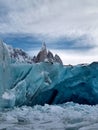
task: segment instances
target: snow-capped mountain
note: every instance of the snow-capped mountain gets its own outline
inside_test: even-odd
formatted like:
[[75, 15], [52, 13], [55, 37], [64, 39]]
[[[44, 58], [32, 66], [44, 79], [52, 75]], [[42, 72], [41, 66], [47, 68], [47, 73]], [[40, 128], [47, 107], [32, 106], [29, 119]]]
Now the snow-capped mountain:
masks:
[[58, 63], [63, 64], [62, 60], [61, 59], [57, 54], [54, 56], [53, 57], [53, 53], [51, 51], [47, 50], [46, 46], [45, 42], [43, 45], [42, 43], [42, 48], [41, 49], [37, 55], [36, 57], [35, 55], [33, 59], [35, 63], [42, 62], [48, 62], [53, 63], [57, 62]]
[[30, 63], [30, 64], [34, 63], [45, 62], [49, 62], [53, 63], [56, 62], [62, 64], [64, 63], [62, 62], [61, 58], [56, 54], [54, 57], [53, 54], [51, 51], [47, 50], [45, 42], [43, 45], [42, 43], [42, 48], [41, 49], [37, 55], [38, 56], [32, 56], [32, 57], [27, 54], [24, 50], [17, 48], [13, 48], [13, 47], [6, 44], [5, 45], [8, 50], [9, 54], [11, 58], [12, 63], [13, 62], [22, 63]]
[[33, 63], [33, 57], [31, 57], [23, 50], [18, 48], [14, 48], [11, 46], [5, 44], [7, 48], [10, 55], [11, 59], [12, 62], [23, 63]]

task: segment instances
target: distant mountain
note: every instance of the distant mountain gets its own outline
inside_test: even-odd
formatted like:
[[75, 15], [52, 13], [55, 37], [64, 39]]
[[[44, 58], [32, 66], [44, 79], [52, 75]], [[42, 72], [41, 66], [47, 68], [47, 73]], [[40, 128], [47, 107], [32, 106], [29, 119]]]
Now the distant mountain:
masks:
[[48, 50], [47, 50], [45, 42], [43, 45], [42, 43], [42, 48], [41, 49], [37, 55], [38, 56], [32, 56], [32, 57], [27, 54], [24, 50], [18, 48], [14, 48], [11, 46], [5, 44], [8, 49], [8, 51], [10, 55], [12, 62], [27, 63], [31, 63], [29, 64], [43, 62], [48, 62], [52, 63], [56, 62], [62, 64], [63, 64], [62, 60], [61, 59], [56, 53], [55, 57], [52, 52]]
[[47, 50], [46, 45], [44, 42], [41, 49], [37, 55], [38, 56], [34, 56], [33, 60], [35, 63], [40, 62], [48, 62], [52, 63], [56, 62], [62, 64], [64, 63], [62, 62], [61, 58], [56, 54], [54, 57], [53, 54], [51, 51]]
[[8, 51], [10, 55], [12, 62], [26, 63], [33, 63], [33, 57], [30, 57], [24, 50], [17, 48], [13, 48], [12, 46], [6, 45], [8, 49]]

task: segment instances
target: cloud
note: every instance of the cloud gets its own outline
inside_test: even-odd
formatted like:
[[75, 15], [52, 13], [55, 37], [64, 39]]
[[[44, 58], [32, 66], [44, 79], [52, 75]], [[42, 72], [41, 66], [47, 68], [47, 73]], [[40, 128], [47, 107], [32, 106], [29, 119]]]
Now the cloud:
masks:
[[96, 45], [95, 44], [91, 44], [93, 43], [93, 39], [88, 37], [89, 36], [84, 35], [76, 38], [68, 37], [63, 37], [51, 39], [51, 38], [48, 40], [44, 39], [46, 38], [40, 35], [22, 34], [24, 33], [13, 34], [11, 33], [9, 34], [0, 34], [1, 37], [4, 41], [5, 42], [9, 44], [11, 44], [15, 47], [20, 47], [24, 49], [24, 50], [28, 50], [32, 48], [32, 50], [34, 49], [38, 49], [38, 48], [40, 49], [42, 42], [46, 41], [45, 40], [47, 41], [46, 44], [49, 49], [58, 49], [59, 47], [59, 50], [73, 50], [78, 52], [89, 51], [92, 49], [96, 48]]
[[71, 50], [70, 51], [64, 50], [59, 51], [61, 50], [51, 50], [55, 53], [53, 54], [59, 54], [59, 56], [60, 56], [62, 60], [65, 65], [70, 64], [74, 65], [79, 64], [83, 64], [88, 63], [88, 64], [93, 62], [94, 61], [98, 61], [98, 49], [91, 49], [93, 50], [81, 53], [75, 52]]
[[84, 51], [87, 51], [88, 49], [88, 51], [94, 48], [96, 48], [96, 45], [92, 43], [94, 42], [92, 38], [93, 37], [91, 37], [84, 35], [83, 36], [77, 37], [76, 38], [72, 37], [64, 37], [56, 38], [55, 40], [49, 41], [50, 45], [51, 48], [58, 49], [58, 48], [64, 50], [64, 49], [67, 50]]
[[[98, 44], [98, 1], [96, 0], [0, 0], [0, 36], [2, 34], [6, 36], [6, 34], [12, 34], [15, 36], [8, 38], [11, 40], [5, 40], [9, 42], [14, 42], [14, 46], [19, 44], [15, 42], [21, 42], [21, 47], [23, 47], [23, 45], [27, 46], [27, 41], [28, 43], [28, 50], [30, 45], [32, 49], [33, 48], [37, 49], [37, 45], [39, 46], [40, 41], [46, 41], [46, 42], [50, 49], [56, 49], [53, 51], [60, 49], [58, 52], [64, 60], [65, 61], [71, 62], [71, 59], [73, 64], [77, 62], [82, 62], [94, 60], [94, 59], [97, 60]], [[37, 42], [34, 38], [34, 36], [37, 36], [38, 40]], [[32, 40], [34, 42], [31, 44]], [[17, 35], [17, 39], [15, 38]], [[26, 41], [26, 43], [23, 42]]]
[[[32, 0], [21, 0], [23, 1], [17, 0], [1, 0], [2, 6], [3, 7], [4, 7], [3, 11], [7, 11], [5, 18], [6, 19], [7, 17], [8, 23], [2, 23], [0, 27], [1, 32], [12, 32], [19, 33], [17, 32], [24, 33], [34, 33], [53, 36], [76, 35], [81, 35], [87, 33], [92, 33], [92, 36], [96, 30], [98, 30], [98, 8], [97, 0], [91, 1], [93, 0], [61, 0], [63, 1], [57, 0]], [[6, 6], [6, 10], [5, 8]]]
[[16, 48], [21, 48], [25, 50], [26, 51], [32, 48], [32, 50], [37, 49], [41, 47], [42, 41], [40, 38], [40, 36], [36, 35], [38, 36], [34, 35], [33, 36], [30, 34], [22, 34], [24, 33], [20, 34], [22, 33], [15, 34], [9, 33], [11, 34], [0, 34], [1, 38], [1, 40], [2, 38], [4, 42], [10, 45], [11, 45]]
[[[51, 49], [50, 48], [51, 53], [52, 51], [54, 55], [57, 54], [59, 55], [62, 60], [64, 65], [68, 65], [69, 64], [73, 65], [82, 64], [87, 64], [91, 63], [95, 61], [98, 61], [98, 49], [94, 49], [88, 52], [89, 51], [82, 52], [84, 53], [75, 52], [72, 50], [61, 50], [57, 49], [59, 50], [55, 49], [57, 50]], [[28, 50], [27, 52], [30, 56], [34, 55], [33, 56], [38, 54], [39, 50], [40, 49], [33, 50], [32, 52], [32, 48], [31, 50]]]

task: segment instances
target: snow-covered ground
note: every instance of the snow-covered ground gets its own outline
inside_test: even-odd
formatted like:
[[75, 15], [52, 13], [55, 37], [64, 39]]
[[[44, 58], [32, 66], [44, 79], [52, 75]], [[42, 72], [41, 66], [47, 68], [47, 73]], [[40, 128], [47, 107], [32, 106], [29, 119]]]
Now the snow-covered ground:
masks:
[[47, 105], [47, 104], [44, 106], [37, 105], [32, 108], [33, 107], [30, 107], [24, 106], [20, 108], [18, 107], [11, 110], [5, 110], [2, 112], [0, 112], [0, 130], [98, 130], [98, 105], [94, 106], [85, 105], [81, 105], [70, 102], [71, 103], [68, 103], [60, 105]]

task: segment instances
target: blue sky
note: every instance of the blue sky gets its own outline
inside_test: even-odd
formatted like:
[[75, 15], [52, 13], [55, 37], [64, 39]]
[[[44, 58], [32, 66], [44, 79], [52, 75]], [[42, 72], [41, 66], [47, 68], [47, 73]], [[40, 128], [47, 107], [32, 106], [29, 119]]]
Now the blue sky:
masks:
[[65, 64], [89, 63], [93, 61], [97, 61], [98, 59], [98, 5], [98, 0], [0, 0], [0, 38], [4, 40], [7, 44], [10, 44], [15, 47], [19, 47], [25, 50], [31, 55], [33, 55], [37, 53], [41, 46], [42, 42], [46, 42], [48, 48], [55, 53], [58, 53]]

